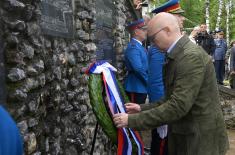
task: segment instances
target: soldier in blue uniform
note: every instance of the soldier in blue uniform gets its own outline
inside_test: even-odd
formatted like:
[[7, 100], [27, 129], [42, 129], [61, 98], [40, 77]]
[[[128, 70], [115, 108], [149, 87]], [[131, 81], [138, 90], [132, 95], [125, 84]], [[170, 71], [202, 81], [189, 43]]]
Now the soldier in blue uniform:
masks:
[[223, 84], [223, 83], [225, 72], [225, 57], [227, 49], [227, 44], [225, 39], [224, 38], [224, 33], [223, 31], [219, 31], [217, 32], [218, 38], [214, 40], [216, 46], [215, 50], [213, 54], [214, 63], [216, 74], [216, 76], [218, 84], [224, 85]]
[[124, 87], [127, 94], [131, 101], [140, 104], [145, 102], [147, 95], [147, 90], [148, 72], [147, 74], [148, 69], [147, 54], [147, 50], [142, 46], [142, 42], [146, 39], [147, 36], [146, 27], [145, 23], [143, 19], [139, 19], [139, 20], [133, 22], [128, 25], [127, 28], [131, 35], [131, 41], [129, 42], [124, 54], [125, 56], [125, 62], [128, 73], [128, 74], [125, 80]]
[[5, 109], [0, 105], [0, 155], [22, 155], [23, 153], [23, 145], [21, 137], [18, 129], [15, 123], [11, 117]]

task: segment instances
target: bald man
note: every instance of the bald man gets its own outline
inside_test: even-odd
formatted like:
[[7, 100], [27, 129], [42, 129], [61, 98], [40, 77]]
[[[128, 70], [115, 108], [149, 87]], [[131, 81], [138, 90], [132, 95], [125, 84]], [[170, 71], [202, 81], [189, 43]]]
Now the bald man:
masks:
[[[155, 103], [164, 97], [165, 92], [164, 88], [163, 77], [163, 67], [165, 63], [165, 53], [161, 51], [152, 44], [148, 50], [148, 60], [149, 64], [148, 73], [148, 92], [149, 102], [151, 103]], [[150, 153], [154, 155], [168, 155], [167, 142], [167, 133], [168, 129], [167, 125], [164, 125], [152, 130], [152, 136]], [[157, 14], [161, 12], [166, 12], [170, 13], [176, 17], [178, 21], [180, 29], [183, 30], [183, 24], [185, 19], [183, 15], [184, 11], [181, 7], [178, 0], [170, 0], [155, 9], [151, 12]]]
[[163, 124], [169, 124], [168, 150], [169, 155], [225, 155], [228, 148], [228, 138], [226, 132], [225, 125], [220, 105], [219, 94], [217, 87], [214, 68], [212, 61], [208, 55], [199, 47], [190, 41], [188, 37], [182, 36], [175, 17], [167, 13], [159, 13], [148, 23], [148, 35], [150, 39], [158, 48], [167, 53], [168, 60], [164, 68], [164, 76], [166, 92], [165, 99], [157, 102], [159, 104], [143, 105], [139, 105], [132, 103], [127, 103], [126, 108], [129, 114], [116, 114], [114, 117], [114, 122], [118, 128], [123, 127], [128, 127], [138, 130], [142, 130], [155, 128]]

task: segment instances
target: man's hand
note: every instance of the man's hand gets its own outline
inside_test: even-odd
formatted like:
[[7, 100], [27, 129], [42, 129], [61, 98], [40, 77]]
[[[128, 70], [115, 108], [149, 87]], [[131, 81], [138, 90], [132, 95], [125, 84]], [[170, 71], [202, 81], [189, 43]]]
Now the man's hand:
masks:
[[133, 1], [135, 8], [136, 10], [137, 8], [137, 10], [142, 8], [142, 4], [141, 6], [142, 2], [142, 0], [133, 0]]
[[130, 114], [137, 113], [141, 111], [140, 105], [135, 103], [126, 103], [125, 106], [128, 114]]
[[128, 114], [124, 113], [117, 113], [119, 114], [115, 114], [114, 113], [113, 118], [114, 123], [118, 129], [119, 128], [127, 127], [128, 123]]

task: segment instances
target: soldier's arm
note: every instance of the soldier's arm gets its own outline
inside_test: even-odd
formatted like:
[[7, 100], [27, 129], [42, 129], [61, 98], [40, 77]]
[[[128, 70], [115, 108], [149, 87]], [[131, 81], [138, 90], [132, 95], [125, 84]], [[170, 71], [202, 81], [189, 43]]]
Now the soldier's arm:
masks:
[[171, 97], [164, 103], [157, 107], [152, 108], [152, 109], [141, 112], [137, 114], [130, 114], [128, 117], [128, 127], [137, 129], [138, 130], [142, 130], [152, 128], [178, 120], [187, 114], [191, 108], [197, 96], [203, 80], [204, 76], [204, 70], [205, 70], [203, 62], [201, 60], [200, 56], [196, 55], [188, 55], [190, 56], [185, 56], [177, 66], [177, 70], [176, 74], [175, 85]]
[[144, 66], [141, 60], [142, 60], [141, 55], [139, 50], [141, 50], [134, 47], [131, 48], [130, 48], [126, 55], [128, 57], [126, 57], [131, 64], [131, 66], [136, 76], [142, 81], [143, 81], [143, 83], [147, 85], [147, 78], [148, 80], [147, 71], [142, 67]]

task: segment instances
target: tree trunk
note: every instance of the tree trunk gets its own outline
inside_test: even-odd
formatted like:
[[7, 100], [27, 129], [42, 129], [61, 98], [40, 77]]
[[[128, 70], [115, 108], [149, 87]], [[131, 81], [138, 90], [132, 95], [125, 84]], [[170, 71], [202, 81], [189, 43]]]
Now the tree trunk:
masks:
[[232, 5], [232, 0], [229, 0], [227, 3], [226, 8], [227, 12], [226, 25], [226, 33], [227, 43], [229, 46], [230, 40], [230, 21], [232, 21], [232, 17], [231, 19], [232, 16], [231, 16], [233, 4]]
[[210, 16], [209, 11], [210, 7], [209, 9], [210, 5], [210, 0], [205, 0], [205, 4], [206, 16], [206, 20], [207, 30], [209, 33], [210, 27], [210, 20], [209, 22]]
[[220, 28], [221, 16], [224, 2], [223, 0], [219, 0], [218, 4], [219, 2], [219, 6], [218, 13], [216, 23], [216, 28], [214, 29], [219, 30]]
[[229, 22], [230, 15], [230, 11], [231, 7], [230, 4], [232, 4], [232, 0], [228, 0], [230, 1], [227, 1], [226, 6], [226, 14], [227, 12], [226, 21], [226, 32], [227, 44], [229, 44], [229, 39], [230, 41], [229, 34], [229, 30], [230, 20]]

